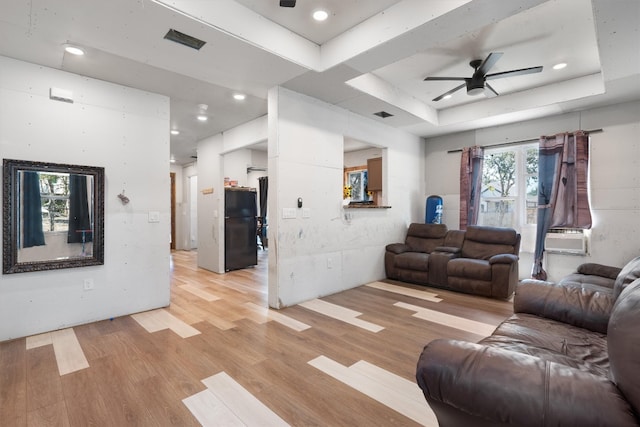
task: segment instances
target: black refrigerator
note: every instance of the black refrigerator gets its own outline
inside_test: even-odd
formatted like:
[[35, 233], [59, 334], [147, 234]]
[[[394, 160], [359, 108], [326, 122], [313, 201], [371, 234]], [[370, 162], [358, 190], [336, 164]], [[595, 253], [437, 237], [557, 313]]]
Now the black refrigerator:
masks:
[[240, 269], [257, 265], [257, 234], [256, 227], [257, 205], [256, 190], [248, 188], [225, 188], [225, 271]]

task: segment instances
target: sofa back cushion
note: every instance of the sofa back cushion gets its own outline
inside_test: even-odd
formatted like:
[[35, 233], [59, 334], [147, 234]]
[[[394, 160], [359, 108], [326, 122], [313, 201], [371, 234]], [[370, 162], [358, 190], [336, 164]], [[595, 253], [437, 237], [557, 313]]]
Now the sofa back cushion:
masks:
[[621, 391], [632, 406], [636, 413], [640, 413], [640, 356], [640, 335], [637, 328], [640, 323], [640, 279], [637, 279], [625, 288], [617, 299], [612, 311], [608, 326], [607, 339], [610, 367], [612, 380]]
[[624, 288], [637, 279], [640, 278], [640, 256], [632, 260], [627, 263], [620, 272], [617, 277], [614, 284], [614, 297], [618, 297]]
[[465, 235], [464, 242], [462, 246], [461, 256], [464, 258], [470, 258], [487, 260], [493, 256], [499, 254], [512, 254], [519, 255], [520, 236], [514, 229], [508, 228], [481, 226], [468, 226]]
[[430, 253], [434, 251], [436, 247], [443, 245], [444, 239], [447, 232], [447, 226], [444, 224], [430, 224], [412, 223], [409, 227], [406, 238], [405, 243], [410, 247], [412, 251]]

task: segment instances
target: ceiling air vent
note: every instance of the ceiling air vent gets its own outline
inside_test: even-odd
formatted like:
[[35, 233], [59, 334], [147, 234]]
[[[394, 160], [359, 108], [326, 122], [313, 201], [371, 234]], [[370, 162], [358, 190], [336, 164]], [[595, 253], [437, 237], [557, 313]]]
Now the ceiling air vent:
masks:
[[394, 115], [384, 111], [379, 111], [381, 112], [374, 113], [374, 115], [378, 116], [384, 119], [385, 118], [391, 117]]
[[171, 28], [164, 37], [166, 39], [183, 45], [194, 49], [198, 50], [204, 46], [207, 43], [192, 36], [185, 34]]

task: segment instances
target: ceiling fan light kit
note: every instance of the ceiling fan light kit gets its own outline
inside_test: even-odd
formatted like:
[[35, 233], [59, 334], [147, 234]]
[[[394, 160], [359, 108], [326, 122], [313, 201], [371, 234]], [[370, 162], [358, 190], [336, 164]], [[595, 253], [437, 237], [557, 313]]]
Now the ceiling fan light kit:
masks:
[[542, 66], [513, 70], [491, 74], [487, 74], [504, 53], [500, 52], [492, 52], [483, 60], [473, 60], [468, 64], [475, 70], [472, 77], [426, 77], [423, 81], [464, 81], [464, 83], [452, 89], [433, 99], [432, 101], [436, 102], [442, 99], [449, 99], [453, 93], [465, 87], [469, 96], [476, 96], [483, 93], [488, 97], [494, 97], [499, 95], [497, 91], [485, 81], [490, 80], [542, 72], [543, 68]]

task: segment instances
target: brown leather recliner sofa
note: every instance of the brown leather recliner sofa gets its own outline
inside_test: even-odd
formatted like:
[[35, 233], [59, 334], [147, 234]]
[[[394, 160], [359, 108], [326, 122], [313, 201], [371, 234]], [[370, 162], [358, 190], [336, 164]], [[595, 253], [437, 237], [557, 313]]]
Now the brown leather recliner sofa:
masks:
[[511, 296], [518, 281], [518, 256], [521, 236], [512, 229], [482, 226], [469, 226], [466, 231], [456, 230], [448, 230], [445, 224], [424, 224], [414, 223], [409, 226], [404, 243], [395, 243], [386, 246], [385, 259], [385, 269], [387, 278], [490, 297], [507, 299]]
[[517, 287], [514, 302], [514, 315], [499, 325], [491, 336], [476, 343], [440, 339], [433, 341], [425, 347], [418, 362], [416, 379], [427, 401], [436, 414], [441, 427], [464, 426], [582, 426], [640, 426], [640, 335], [637, 330], [640, 319], [640, 278], [628, 284], [639, 272], [633, 269], [626, 277], [617, 276], [612, 292], [604, 292], [585, 286], [565, 285], [533, 280], [522, 281]]

